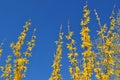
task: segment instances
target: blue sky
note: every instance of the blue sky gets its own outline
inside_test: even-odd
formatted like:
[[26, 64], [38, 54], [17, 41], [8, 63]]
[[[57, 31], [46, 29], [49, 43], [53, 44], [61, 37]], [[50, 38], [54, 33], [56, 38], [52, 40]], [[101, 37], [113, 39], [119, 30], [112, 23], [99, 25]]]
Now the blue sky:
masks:
[[[37, 30], [36, 34], [37, 38], [36, 41], [36, 45], [33, 51], [32, 57], [30, 59], [30, 63], [28, 66], [28, 70], [26, 74], [26, 78], [22, 79], [25, 80], [48, 80], [51, 74], [52, 70], [51, 66], [53, 62], [55, 51], [57, 46], [54, 42], [58, 39], [59, 28], [61, 23], [63, 26], [64, 36], [67, 35], [67, 27], [68, 19], [70, 19], [70, 22], [71, 30], [74, 31], [74, 37], [76, 41], [79, 54], [81, 55], [82, 49], [80, 49], [80, 42], [81, 44], [79, 32], [81, 28], [80, 23], [82, 16], [82, 12], [85, 1], [83, 0], [0, 0], [0, 41], [1, 43], [4, 38], [5, 42], [3, 46], [4, 51], [3, 52], [3, 56], [0, 60], [0, 64], [4, 66], [4, 60], [10, 52], [11, 54], [12, 52], [12, 51], [9, 46], [9, 45], [12, 41], [16, 42], [18, 37], [23, 29], [22, 27], [25, 23], [27, 20], [31, 19], [32, 24], [28, 33], [28, 37], [29, 39], [32, 34], [34, 28], [38, 29]], [[106, 23], [109, 24], [109, 17], [111, 14], [113, 8], [115, 2], [116, 6], [116, 12], [120, 5], [120, 1], [118, 0], [88, 0], [89, 9], [91, 10], [91, 21], [89, 25], [89, 26], [91, 30], [90, 35], [91, 33], [91, 38], [93, 41], [96, 37], [96, 30], [100, 30], [99, 29], [93, 10], [96, 9], [101, 19], [102, 24]], [[68, 68], [70, 65], [67, 58], [67, 54], [68, 52], [65, 46], [66, 40], [67, 39], [64, 39], [63, 52], [62, 65], [61, 70], [62, 76], [64, 80], [71, 80], [68, 70]]]

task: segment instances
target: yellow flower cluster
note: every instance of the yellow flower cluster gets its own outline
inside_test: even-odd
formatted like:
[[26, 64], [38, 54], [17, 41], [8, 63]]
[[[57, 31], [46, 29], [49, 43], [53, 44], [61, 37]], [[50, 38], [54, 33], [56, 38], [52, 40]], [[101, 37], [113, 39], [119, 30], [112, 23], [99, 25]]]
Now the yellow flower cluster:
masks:
[[82, 27], [83, 26], [86, 26], [90, 21], [90, 16], [89, 18], [90, 11], [87, 9], [88, 5], [85, 5], [84, 8], [83, 13], [84, 11], [83, 18], [84, 18], [81, 22]]
[[[67, 40], [69, 40], [70, 43], [67, 44], [67, 47], [70, 52], [69, 51], [68, 57], [70, 60], [71, 65], [69, 69], [69, 71], [71, 75], [74, 80], [81, 80], [80, 73], [80, 69], [78, 65], [78, 59], [77, 61], [78, 53], [76, 52], [75, 41], [73, 38], [72, 40], [73, 32], [70, 31], [70, 29], [68, 29], [69, 31], [68, 32], [68, 36], [66, 36]], [[68, 28], [70, 28], [70, 26], [68, 23]]]
[[105, 39], [107, 37], [104, 35], [107, 29], [107, 25], [105, 23], [102, 28], [102, 26], [100, 27], [100, 31], [98, 31], [98, 35], [100, 35], [102, 39]]
[[[31, 39], [27, 44], [26, 47], [27, 45], [27, 50], [24, 52], [21, 51], [22, 47], [25, 43], [24, 44], [26, 36], [28, 34], [26, 34], [28, 30], [30, 25], [31, 25], [31, 22], [29, 21], [27, 21], [24, 27], [24, 30], [20, 33], [22, 34], [18, 37], [18, 41], [16, 43], [12, 42], [10, 45], [10, 47], [11, 47], [14, 54], [13, 53], [14, 57], [13, 60], [12, 59], [12, 55], [9, 55], [6, 61], [6, 62], [5, 66], [0, 66], [1, 71], [2, 69], [2, 73], [1, 77], [5, 80], [22, 80], [23, 77], [25, 77], [25, 73], [27, 69], [27, 64], [29, 64], [29, 62], [28, 58], [31, 56], [33, 47], [35, 46], [35, 41], [36, 37], [35, 35], [36, 29], [34, 29], [34, 32]], [[1, 54], [2, 52], [2, 48], [1, 48], [3, 44], [4, 40], [3, 41], [0, 46], [0, 56], [3, 54]], [[11, 65], [11, 61], [13, 61], [15, 61], [12, 63]]]
[[25, 24], [23, 32], [21, 32], [21, 34], [18, 38], [18, 42], [15, 44], [12, 42], [10, 46], [12, 49], [14, 53], [14, 55], [16, 58], [14, 61], [14, 80], [23, 80], [21, 79], [25, 76], [24, 72], [26, 72], [27, 68], [25, 64], [28, 64], [29, 60], [26, 58], [29, 57], [31, 56], [32, 47], [33, 48], [35, 44], [35, 40], [36, 36], [33, 34], [32, 38], [30, 42], [28, 42], [28, 47], [25, 53], [24, 52], [25, 56], [26, 57], [22, 57], [22, 55], [20, 51], [22, 47], [22, 46], [24, 43], [24, 41], [26, 37], [26, 32], [28, 31], [29, 27], [31, 24], [31, 22], [27, 21], [29, 22], [25, 22], [27, 23]]
[[12, 58], [12, 57], [13, 56], [9, 55], [6, 61], [6, 63], [5, 67], [1, 66], [2, 70], [3, 73], [2, 73], [1, 77], [4, 77], [4, 80], [12, 80], [12, 75], [10, 74], [12, 71], [12, 64], [11, 66], [10, 62]]
[[89, 17], [90, 11], [91, 10], [87, 9], [88, 4], [87, 6], [87, 3], [84, 7], [83, 13], [84, 11], [83, 18], [84, 18], [81, 22], [82, 29], [80, 33], [82, 36], [81, 40], [82, 38], [82, 45], [80, 46], [86, 50], [82, 53], [83, 55], [83, 61], [84, 59], [83, 67], [84, 69], [82, 73], [82, 77], [80, 77], [84, 80], [90, 80], [93, 70], [94, 66], [95, 58], [94, 60], [95, 55], [93, 51], [92, 50], [92, 45], [89, 34], [90, 31], [88, 27], [87, 26], [87, 25], [90, 21], [90, 15]]
[[57, 46], [58, 46], [56, 50], [56, 53], [53, 65], [52, 64], [53, 70], [51, 76], [49, 79], [50, 80], [62, 80], [61, 73], [60, 75], [60, 70], [61, 64], [60, 64], [62, 56], [62, 46], [63, 42], [62, 41], [63, 37], [62, 39], [63, 34], [61, 30], [63, 28], [61, 27], [59, 35], [59, 39], [60, 40], [56, 41]]
[[18, 37], [18, 42], [15, 44], [12, 42], [10, 46], [11, 47], [13, 51], [15, 56], [18, 57], [22, 56], [21, 55], [20, 50], [23, 44], [24, 44], [24, 40], [26, 36], [26, 32], [27, 32], [29, 27], [31, 24], [31, 22], [26, 22], [26, 26], [25, 24], [23, 32], [21, 32], [21, 36]]
[[25, 72], [26, 71], [26, 67], [25, 64], [28, 64], [28, 60], [25, 58], [21, 58], [21, 54], [22, 55], [20, 51], [21, 48], [24, 43], [25, 38], [26, 36], [26, 32], [27, 32], [29, 27], [31, 24], [31, 22], [27, 21], [29, 22], [25, 22], [27, 23], [25, 24], [23, 32], [21, 32], [21, 36], [18, 37], [18, 42], [16, 44], [12, 43], [10, 44], [12, 45], [10, 45], [13, 50], [14, 54], [16, 58], [16, 60], [14, 60], [14, 80], [21, 80], [24, 76], [25, 75], [21, 72], [24, 71]]
[[[110, 80], [111, 77], [114, 73], [114, 67], [115, 63], [112, 57], [113, 53], [114, 55], [114, 49], [113, 51], [114, 45], [112, 42], [114, 39], [114, 33], [113, 32], [115, 24], [115, 20], [113, 16], [114, 12], [112, 12], [112, 16], [110, 18], [111, 20], [110, 25], [110, 29], [108, 31], [106, 36], [105, 37], [106, 29], [107, 29], [106, 25], [102, 26], [104, 27], [100, 26], [100, 31], [98, 33], [100, 36], [103, 42], [104, 40], [104, 42], [101, 46], [97, 47], [100, 49], [100, 52], [104, 53], [105, 57], [102, 61], [96, 63], [100, 63], [98, 64], [100, 65], [96, 64], [97, 67], [93, 70], [96, 72], [96, 78], [99, 80]], [[104, 68], [99, 66], [104, 65], [105, 67], [105, 69], [102, 69]]]
[[14, 74], [14, 80], [20, 80], [26, 75], [22, 73], [22, 71], [26, 72], [27, 67], [24, 65], [29, 63], [29, 61], [25, 58], [18, 58], [20, 59], [17, 59], [13, 62], [15, 63], [14, 67], [15, 65]]
[[98, 24], [100, 28], [100, 31], [96, 31], [98, 32], [98, 35], [100, 35], [102, 39], [106, 38], [106, 36], [104, 35], [107, 29], [107, 25], [105, 23], [102, 27], [100, 20], [100, 19], [96, 10], [94, 10], [96, 17], [97, 21], [98, 19]]
[[35, 35], [36, 29], [34, 29], [34, 35], [33, 33], [32, 37], [31, 41], [30, 41], [27, 43], [28, 47], [26, 51], [25, 53], [24, 51], [25, 56], [30, 57], [31, 55], [32, 50], [35, 45], [35, 41], [36, 37]]
[[105, 43], [103, 46], [104, 51], [106, 58], [104, 60], [106, 63], [105, 67], [106, 65], [106, 73], [104, 73], [110, 77], [106, 79], [110, 80], [109, 79], [112, 77], [110, 76], [114, 74], [114, 69], [113, 71], [114, 67], [115, 64], [113, 58], [111, 57], [113, 53], [114, 55], [113, 47], [114, 49], [114, 44], [112, 42], [114, 38], [114, 33], [113, 32], [115, 24], [115, 20], [113, 16], [114, 12], [112, 12], [112, 15], [110, 19], [111, 19], [110, 25], [110, 29], [109, 29]]

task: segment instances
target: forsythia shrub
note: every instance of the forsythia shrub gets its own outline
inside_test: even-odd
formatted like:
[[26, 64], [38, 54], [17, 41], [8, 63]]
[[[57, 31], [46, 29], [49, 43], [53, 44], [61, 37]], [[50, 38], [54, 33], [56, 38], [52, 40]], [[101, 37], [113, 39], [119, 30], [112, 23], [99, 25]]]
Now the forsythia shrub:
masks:
[[[118, 14], [117, 13], [117, 17], [115, 20], [115, 14], [114, 10], [115, 6], [113, 9], [112, 14], [110, 17], [110, 25], [108, 28], [107, 24], [101, 25], [100, 19], [96, 10], [94, 10], [96, 17], [97, 21], [98, 19], [98, 24], [100, 28], [100, 31], [98, 31], [98, 37], [95, 41], [91, 41], [91, 38], [89, 34], [90, 30], [88, 26], [87, 26], [90, 21], [90, 12], [91, 12], [88, 8], [87, 2], [83, 9], [83, 18], [81, 22], [81, 26], [82, 28], [80, 33], [81, 35], [81, 42], [82, 40], [81, 48], [85, 49], [84, 50], [83, 54], [82, 52], [83, 58], [82, 57], [83, 62], [82, 65], [78, 65], [80, 61], [79, 61], [78, 57], [79, 55], [77, 51], [75, 50], [77, 49], [75, 40], [73, 38], [73, 33], [70, 29], [70, 24], [68, 21], [68, 34], [66, 37], [66, 39], [70, 42], [66, 44], [66, 47], [69, 51], [68, 55], [69, 61], [71, 64], [71, 66], [69, 68], [69, 72], [73, 80], [91, 80], [93, 76], [94, 77], [97, 77], [93, 79], [100, 80], [120, 80], [120, 49], [119, 51], [120, 45], [120, 10]], [[54, 69], [52, 73], [52, 77], [48, 80], [60, 80], [62, 79], [60, 74], [58, 73], [60, 72], [55, 71], [56, 69], [59, 71], [60, 71], [60, 67], [53, 67]], [[54, 64], [54, 65], [58, 63], [56, 60], [57, 52], [55, 57]], [[54, 72], [56, 72], [56, 76], [55, 74]], [[60, 57], [62, 56], [60, 55], [59, 55]], [[60, 76], [57, 75], [59, 74]], [[60, 51], [61, 53], [61, 50]], [[60, 60], [59, 61], [60, 63]], [[63, 66], [64, 68], [64, 65]]]
[[[96, 40], [94, 41], [91, 40], [90, 31], [90, 27], [89, 29], [88, 25], [90, 22], [90, 15], [91, 11], [88, 9], [88, 5], [86, 2], [86, 4], [83, 8], [83, 18], [80, 23], [81, 27], [80, 36], [81, 34], [81, 49], [83, 49], [82, 55], [82, 59], [83, 61], [82, 65], [79, 65], [80, 60], [79, 62], [78, 56], [80, 55], [77, 51], [76, 42], [73, 38], [74, 31], [73, 33], [70, 29], [70, 23], [68, 20], [68, 34], [66, 37], [66, 38], [68, 42], [66, 45], [67, 50], [68, 48], [69, 54], [68, 52], [68, 57], [70, 64], [68, 71], [69, 71], [70, 75], [73, 80], [91, 80], [93, 76], [97, 80], [120, 80], [120, 35], [120, 10], [118, 13], [116, 19], [115, 17], [115, 13], [114, 8], [116, 7], [113, 8], [112, 13], [110, 17], [110, 23], [109, 27], [106, 23], [103, 25], [101, 24], [100, 19], [98, 15], [97, 10], [94, 10], [96, 16], [97, 22], [98, 20], [98, 25], [100, 29], [98, 32], [98, 36]], [[27, 47], [28, 48], [24, 51], [22, 50], [23, 45], [25, 45], [25, 41], [27, 36], [27, 33], [31, 24], [30, 20], [29, 22], [28, 20], [25, 25], [23, 30], [18, 38], [18, 41], [16, 42], [12, 42], [10, 45], [11, 48], [13, 52], [13, 54], [9, 54], [7, 57], [6, 63], [4, 66], [0, 66], [0, 68], [2, 72], [1, 78], [2, 78], [5, 80], [21, 80], [25, 77], [25, 73], [27, 70], [27, 66], [29, 63], [29, 59], [32, 55], [32, 50], [35, 45], [36, 38], [35, 34], [36, 30], [35, 28], [34, 31], [30, 41], [28, 41], [26, 45]], [[59, 35], [59, 39], [55, 42], [57, 46], [56, 51], [54, 58], [53, 64], [52, 66], [53, 70], [49, 79], [50, 80], [63, 80], [62, 76], [61, 72], [60, 74], [62, 64], [61, 64], [63, 48], [63, 35], [62, 26], [61, 24]], [[4, 39], [0, 46], [0, 57], [2, 56], [2, 52], [3, 52], [2, 46], [4, 42]]]

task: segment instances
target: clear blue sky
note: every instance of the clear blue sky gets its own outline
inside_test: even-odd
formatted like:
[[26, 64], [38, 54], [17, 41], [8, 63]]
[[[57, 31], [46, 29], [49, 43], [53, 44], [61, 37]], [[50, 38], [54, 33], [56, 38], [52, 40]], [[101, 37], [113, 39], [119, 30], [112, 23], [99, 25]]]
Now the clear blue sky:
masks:
[[[58, 36], [60, 24], [63, 24], [63, 30], [65, 35], [67, 35], [67, 23], [69, 18], [70, 20], [71, 30], [75, 33], [74, 37], [77, 43], [77, 48], [80, 55], [81, 53], [80, 44], [81, 42], [79, 33], [81, 28], [80, 23], [82, 16], [82, 12], [83, 6], [86, 2], [83, 0], [0, 0], [0, 42], [4, 39], [6, 39], [3, 48], [4, 49], [3, 56], [0, 60], [0, 64], [4, 66], [4, 60], [7, 56], [7, 54], [12, 53], [12, 51], [9, 47], [9, 45], [12, 41], [16, 42], [18, 37], [23, 29], [22, 27], [28, 19], [31, 19], [32, 23], [32, 25], [29, 30], [28, 35], [29, 39], [32, 34], [33, 30], [33, 28], [37, 28], [37, 34], [36, 32], [37, 38], [36, 45], [33, 51], [32, 57], [30, 59], [30, 63], [28, 66], [27, 77], [22, 80], [48, 80], [51, 74], [52, 70], [51, 66], [53, 62], [56, 46], [57, 45], [53, 42], [58, 39]], [[111, 14], [112, 8], [113, 10], [114, 2], [117, 6], [117, 9], [120, 8], [120, 1], [118, 0], [88, 0], [89, 9], [91, 10], [91, 21], [89, 25], [91, 32], [92, 40], [94, 40], [96, 35], [96, 30], [99, 30], [98, 27], [96, 19], [94, 14], [93, 11], [95, 8], [98, 12], [100, 17], [103, 24], [105, 23], [109, 24], [109, 17]], [[66, 80], [71, 80], [68, 70], [68, 68], [70, 65], [67, 58], [67, 52], [68, 52], [64, 44], [63, 48], [64, 48], [63, 54], [61, 71], [63, 79]], [[64, 43], [66, 43], [66, 39], [64, 39]]]

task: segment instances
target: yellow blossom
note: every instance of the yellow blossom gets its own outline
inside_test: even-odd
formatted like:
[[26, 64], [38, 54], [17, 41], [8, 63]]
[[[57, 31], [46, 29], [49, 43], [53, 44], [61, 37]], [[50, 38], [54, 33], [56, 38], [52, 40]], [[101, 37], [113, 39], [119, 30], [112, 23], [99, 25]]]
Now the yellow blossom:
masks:
[[68, 34], [66, 38], [67, 38], [68, 41], [69, 39], [69, 43], [67, 45], [68, 50], [70, 51], [68, 55], [68, 58], [71, 60], [69, 60], [71, 64], [70, 68], [69, 69], [70, 74], [73, 79], [76, 80], [80, 80], [80, 68], [78, 66], [78, 59], [77, 61], [78, 53], [76, 51], [75, 40], [71, 37], [73, 36], [73, 32], [70, 31], [70, 26], [68, 22]]
[[60, 28], [59, 39], [60, 40], [55, 43], [57, 44], [56, 55], [53, 57], [55, 58], [54, 61], [53, 66], [52, 64], [53, 70], [51, 76], [49, 79], [50, 80], [62, 80], [62, 78], [60, 72], [60, 68], [61, 64], [60, 64], [62, 52], [62, 44], [63, 42], [62, 41], [63, 37], [62, 39], [63, 34]]

